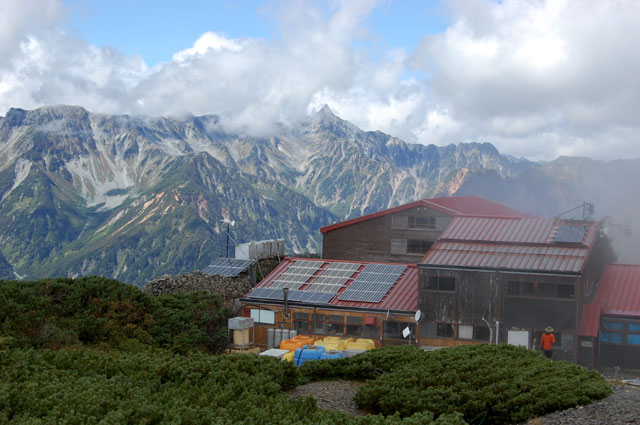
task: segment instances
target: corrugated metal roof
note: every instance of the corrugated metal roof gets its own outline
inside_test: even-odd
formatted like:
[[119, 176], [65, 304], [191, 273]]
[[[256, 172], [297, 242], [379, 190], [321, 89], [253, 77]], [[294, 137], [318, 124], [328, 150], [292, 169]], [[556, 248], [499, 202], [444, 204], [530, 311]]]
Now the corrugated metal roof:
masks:
[[396, 266], [403, 265], [408, 267], [396, 281], [393, 286], [385, 295], [380, 302], [376, 303], [353, 301], [339, 301], [338, 296], [348, 288], [352, 280], [345, 285], [329, 303], [330, 306], [361, 308], [367, 308], [381, 310], [389, 310], [413, 312], [418, 309], [418, 267], [414, 264], [406, 264], [373, 262], [351, 261], [319, 259], [312, 259], [286, 257], [283, 262], [258, 284], [255, 288], [266, 288], [270, 287], [271, 283], [298, 261], [322, 261], [329, 264], [334, 263], [353, 263], [362, 264], [353, 278], [357, 277], [367, 264], [390, 264]]
[[[456, 216], [451, 222], [438, 240], [422, 259], [421, 264], [437, 266], [486, 268], [543, 272], [581, 273], [598, 232], [598, 223], [583, 221], [579, 222], [562, 220], [525, 217], [482, 217]], [[558, 228], [569, 225], [582, 226], [586, 229], [583, 240], [575, 243], [555, 242], [555, 236]]]
[[482, 242], [503, 243], [538, 244], [550, 244], [555, 243], [555, 237], [558, 229], [574, 225], [586, 228], [585, 238], [580, 243], [586, 246], [590, 246], [597, 235], [597, 227], [594, 222], [576, 222], [563, 220], [523, 217], [477, 217], [459, 216], [454, 218], [442, 234], [439, 240], [458, 240]]
[[592, 304], [585, 305], [580, 327], [580, 334], [587, 336], [597, 336], [601, 315], [611, 315], [635, 317], [640, 318], [640, 265], [609, 264], [606, 268], [601, 280]]
[[540, 245], [515, 245], [442, 241], [435, 244], [422, 260], [421, 264], [432, 266], [448, 266], [482, 268], [553, 272], [568, 272], [577, 273], [581, 271], [589, 250], [584, 247], [564, 247]]
[[461, 196], [425, 199], [352, 219], [326, 226], [320, 229], [321, 233], [327, 233], [334, 230], [354, 224], [419, 206], [425, 206], [444, 213], [455, 216], [462, 215], [509, 217], [535, 217], [531, 215], [498, 203], [478, 196], [473, 195], [471, 196]]

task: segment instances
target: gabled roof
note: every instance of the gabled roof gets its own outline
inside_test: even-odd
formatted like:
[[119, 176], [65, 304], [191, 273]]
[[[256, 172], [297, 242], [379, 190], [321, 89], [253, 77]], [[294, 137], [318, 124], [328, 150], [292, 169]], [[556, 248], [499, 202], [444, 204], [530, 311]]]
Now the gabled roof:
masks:
[[500, 217], [535, 217], [531, 215], [475, 195], [466, 196], [435, 198], [425, 199], [352, 219], [323, 227], [320, 229], [321, 233], [327, 233], [340, 228], [366, 221], [416, 207], [422, 206], [430, 208], [440, 212], [454, 216], [463, 215], [489, 216]]
[[[508, 218], [458, 216], [454, 218], [420, 263], [427, 266], [485, 268], [500, 270], [511, 270], [541, 272], [580, 273], [583, 269], [599, 230], [597, 223], [586, 221], [581, 222], [552, 219], [514, 217]], [[566, 235], [558, 230], [579, 229], [572, 242], [565, 242]]]
[[[414, 264], [407, 264], [372, 262], [314, 259], [286, 257], [281, 264], [259, 283], [243, 300], [248, 301], [260, 302], [260, 298], [254, 298], [255, 294], [260, 294], [259, 290], [263, 288], [268, 289], [285, 273], [298, 263], [305, 261], [315, 261], [322, 263], [311, 277], [303, 277], [304, 283], [298, 290], [302, 292], [309, 291], [311, 286], [317, 278], [321, 276], [323, 272], [333, 266], [340, 264], [346, 264], [358, 266], [346, 283], [331, 297], [329, 301], [319, 306], [332, 307], [355, 308], [365, 308], [374, 310], [415, 312], [418, 308], [418, 267]], [[347, 301], [340, 300], [340, 296], [345, 292], [368, 265], [389, 265], [407, 267], [394, 282], [392, 286], [379, 302]], [[292, 304], [307, 304], [316, 305], [312, 302], [294, 301], [290, 299]]]
[[592, 304], [584, 306], [580, 327], [580, 335], [596, 337], [598, 333], [601, 315], [610, 315], [640, 318], [640, 265], [609, 264], [606, 268], [601, 280]]

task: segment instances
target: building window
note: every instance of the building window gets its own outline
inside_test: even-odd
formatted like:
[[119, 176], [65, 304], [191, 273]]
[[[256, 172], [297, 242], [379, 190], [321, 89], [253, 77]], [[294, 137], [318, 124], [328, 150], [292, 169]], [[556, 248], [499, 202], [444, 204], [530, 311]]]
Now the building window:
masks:
[[539, 285], [539, 297], [544, 298], [551, 298], [574, 299], [574, 284], [559, 284], [555, 283], [541, 282]]
[[408, 239], [406, 245], [406, 250], [408, 254], [424, 254], [431, 248], [435, 241], [424, 240]]
[[600, 337], [600, 342], [610, 344], [623, 344], [636, 346], [640, 346], [640, 322], [635, 320], [613, 319], [603, 320], [601, 324]]
[[362, 333], [362, 318], [358, 316], [347, 316], [347, 336], [360, 336]]
[[407, 252], [407, 239], [405, 238], [391, 238], [390, 254], [395, 255], [405, 255]]
[[253, 318], [255, 323], [275, 324], [275, 312], [270, 310], [250, 309], [250, 317]]
[[394, 215], [392, 218], [392, 229], [405, 229], [428, 230], [432, 230], [436, 229], [436, 217], [411, 216]]
[[452, 324], [442, 323], [438, 323], [437, 326], [436, 331], [436, 335], [437, 337], [448, 338], [453, 338], [454, 336], [454, 328]]
[[437, 323], [431, 322], [425, 322], [420, 324], [420, 334], [424, 336], [425, 337], [436, 337], [437, 335]]
[[322, 314], [314, 314], [314, 333], [319, 334], [326, 334], [327, 332], [326, 315]]
[[477, 340], [489, 341], [490, 337], [490, 330], [488, 327], [484, 326], [475, 326], [474, 329], [474, 339]]
[[426, 289], [430, 290], [445, 291], [455, 292], [456, 289], [455, 284], [455, 277], [433, 276], [428, 276], [427, 287]]
[[369, 325], [365, 325], [363, 330], [362, 335], [365, 338], [378, 339], [380, 334], [380, 330], [377, 326]]
[[340, 336], [344, 335], [344, 316], [340, 315], [329, 315], [329, 322], [327, 330], [327, 334], [333, 336]]
[[563, 333], [559, 333], [555, 334], [555, 335], [557, 339], [557, 345], [563, 348], [568, 349], [573, 349], [574, 347], [574, 335], [573, 333], [565, 332], [561, 332]]
[[406, 339], [403, 335], [403, 330], [408, 326], [411, 332], [411, 336], [415, 339], [415, 323], [400, 322], [392, 321], [383, 321], [383, 327], [384, 333], [383, 335], [384, 339], [397, 339], [399, 340]]
[[534, 282], [524, 281], [523, 282], [517, 281], [508, 281], [508, 296], [516, 296], [531, 297], [535, 296], [535, 287]]
[[294, 315], [294, 329], [299, 333], [309, 334], [309, 314], [305, 313], [296, 312]]
[[432, 230], [436, 228], [436, 217], [429, 217], [407, 216], [407, 228], [412, 229], [430, 229]]
[[513, 297], [520, 297], [566, 299], [571, 300], [575, 298], [575, 285], [562, 283], [542, 282], [537, 283], [528, 281], [509, 281], [507, 288], [507, 295]]
[[459, 325], [458, 328], [458, 338], [461, 339], [469, 339], [469, 340], [473, 339], [473, 326], [467, 325]]

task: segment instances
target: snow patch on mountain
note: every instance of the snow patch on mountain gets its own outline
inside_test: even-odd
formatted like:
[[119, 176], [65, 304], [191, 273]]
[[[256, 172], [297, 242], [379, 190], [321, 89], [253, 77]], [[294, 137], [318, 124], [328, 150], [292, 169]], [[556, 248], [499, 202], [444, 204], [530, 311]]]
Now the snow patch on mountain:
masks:
[[31, 161], [20, 158], [16, 161], [14, 172], [15, 174], [14, 180], [12, 186], [0, 199], [0, 203], [6, 199], [11, 193], [14, 190], [25, 180], [29, 173], [32, 165]]

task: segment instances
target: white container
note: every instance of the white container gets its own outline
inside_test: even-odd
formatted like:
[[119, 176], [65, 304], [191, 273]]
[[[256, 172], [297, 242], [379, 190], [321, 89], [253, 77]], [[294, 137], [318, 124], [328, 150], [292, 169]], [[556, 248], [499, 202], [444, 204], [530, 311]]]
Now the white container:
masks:
[[274, 344], [274, 348], [279, 348], [282, 341], [282, 329], [276, 329], [275, 331]]
[[343, 354], [343, 358], [353, 357], [366, 351], [367, 350], [357, 349], [347, 349], [342, 352]]
[[281, 359], [289, 352], [289, 350], [279, 349], [274, 348], [265, 351], [259, 354], [261, 356], [266, 356], [275, 357]]
[[275, 330], [276, 329], [270, 328], [267, 331], [267, 349], [272, 349], [274, 348]]

